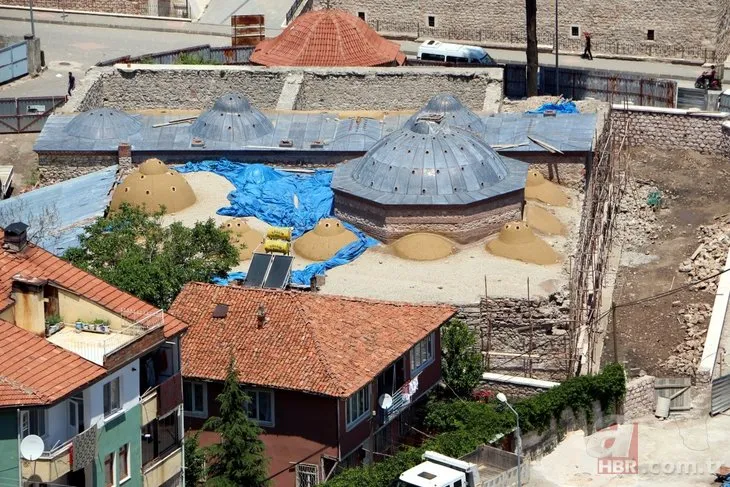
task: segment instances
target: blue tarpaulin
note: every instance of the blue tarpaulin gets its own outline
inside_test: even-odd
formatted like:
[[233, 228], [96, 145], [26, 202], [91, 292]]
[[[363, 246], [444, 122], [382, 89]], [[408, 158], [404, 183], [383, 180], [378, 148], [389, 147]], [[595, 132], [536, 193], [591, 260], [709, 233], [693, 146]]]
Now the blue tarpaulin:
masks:
[[527, 112], [533, 114], [541, 114], [547, 111], [554, 111], [558, 113], [576, 114], [581, 112], [579, 110], [573, 101], [566, 100], [562, 100], [555, 103], [551, 102], [546, 103], [535, 109]]
[[[318, 170], [311, 174], [296, 174], [278, 170], [261, 164], [242, 164], [221, 160], [186, 164], [176, 169], [182, 173], [206, 171], [223, 176], [237, 188], [228, 195], [231, 206], [218, 210], [218, 214], [235, 217], [244, 217], [253, 216], [273, 226], [292, 227], [295, 238], [312, 229], [320, 219], [333, 216], [333, 193], [330, 186], [333, 171]], [[303, 269], [292, 272], [292, 283], [308, 286], [313, 276], [323, 274], [327, 270], [352, 261], [364, 252], [367, 248], [377, 245], [377, 241], [349, 224], [344, 226], [354, 232], [358, 240], [342, 248], [328, 261], [312, 264]], [[246, 274], [238, 272], [229, 274], [228, 279], [215, 280], [216, 284], [226, 284], [231, 280], [243, 279]]]

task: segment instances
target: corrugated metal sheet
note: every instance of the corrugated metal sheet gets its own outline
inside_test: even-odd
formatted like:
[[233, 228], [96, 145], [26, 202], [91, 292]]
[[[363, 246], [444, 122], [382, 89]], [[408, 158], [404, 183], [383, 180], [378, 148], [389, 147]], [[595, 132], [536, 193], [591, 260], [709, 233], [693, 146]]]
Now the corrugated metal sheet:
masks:
[[729, 374], [713, 380], [711, 388], [711, 410], [710, 414], [713, 415], [719, 414], [729, 409], [730, 409], [730, 374]]
[[78, 244], [78, 237], [83, 233], [83, 227], [104, 213], [110, 198], [110, 191], [116, 178], [117, 166], [112, 166], [106, 169], [19, 195], [0, 202], [0, 225], [4, 226], [11, 222], [2, 220], [9, 219], [25, 222], [31, 226], [38, 225], [40, 220], [45, 221], [48, 226], [47, 236], [37, 243], [47, 250], [60, 256], [65, 250]]

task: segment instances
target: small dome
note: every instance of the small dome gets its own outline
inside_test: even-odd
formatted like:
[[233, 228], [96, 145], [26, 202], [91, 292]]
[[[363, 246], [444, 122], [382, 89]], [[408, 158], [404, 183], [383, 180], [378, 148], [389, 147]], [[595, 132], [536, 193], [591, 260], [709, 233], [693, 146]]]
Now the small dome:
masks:
[[234, 142], [247, 142], [264, 136], [271, 133], [274, 129], [272, 124], [266, 116], [250, 104], [249, 100], [245, 96], [235, 93], [229, 93], [221, 97], [216, 101], [211, 109], [200, 115], [190, 128], [192, 136], [204, 140]]
[[337, 190], [384, 204], [448, 204], [463, 205], [522, 189], [527, 165], [518, 161], [503, 158], [481, 139], [469, 131], [427, 119], [419, 119], [383, 138], [368, 151], [364, 157], [339, 165], [335, 171], [332, 187]]
[[170, 169], [161, 161], [157, 159], [149, 159], [140, 165], [138, 169], [127, 176], [121, 184], [115, 189], [111, 203], [111, 209], [116, 210], [124, 203], [144, 208], [153, 213], [163, 207], [167, 213], [174, 213], [193, 205], [196, 200], [195, 194], [189, 184], [179, 172]]
[[480, 117], [465, 106], [453, 94], [443, 93], [432, 97], [425, 106], [410, 118], [406, 124], [414, 124], [417, 120], [427, 118], [440, 118], [444, 123], [480, 134], [484, 134], [485, 126]]
[[491, 253], [495, 255], [511, 259], [542, 265], [547, 265], [557, 263], [560, 259], [558, 254], [554, 251], [552, 247], [533, 233], [532, 229], [528, 223], [520, 221], [506, 223], [497, 237], [486, 244], [486, 249]]
[[251, 63], [268, 66], [366, 66], [400, 65], [405, 62], [405, 57], [397, 43], [386, 40], [360, 18], [342, 10], [334, 9], [324, 9], [305, 13], [298, 17], [279, 35], [274, 38], [261, 41], [255, 48], [251, 56]]
[[80, 113], [73, 118], [64, 128], [64, 132], [69, 136], [96, 140], [112, 140], [125, 141], [129, 137], [139, 132], [142, 128], [142, 124], [137, 118], [118, 110], [110, 108], [99, 108]]
[[558, 185], [545, 179], [542, 173], [534, 169], [529, 169], [527, 177], [525, 191], [525, 199], [540, 201], [549, 205], [565, 207], [569, 205], [569, 198]]
[[228, 232], [230, 241], [239, 252], [239, 261], [243, 261], [251, 259], [253, 253], [264, 242], [264, 236], [249, 226], [245, 219], [239, 218], [232, 218], [223, 222], [220, 226], [221, 229]]
[[295, 241], [293, 246], [297, 254], [307, 259], [314, 261], [325, 261], [331, 258], [341, 249], [347, 245], [357, 240], [357, 236], [352, 232], [344, 227], [340, 220], [333, 218], [327, 218], [319, 221], [313, 230], [307, 232]]
[[420, 261], [429, 261], [444, 258], [454, 253], [454, 244], [447, 238], [437, 234], [429, 233], [412, 233], [401, 238], [392, 244], [392, 248], [399, 257], [406, 259]]

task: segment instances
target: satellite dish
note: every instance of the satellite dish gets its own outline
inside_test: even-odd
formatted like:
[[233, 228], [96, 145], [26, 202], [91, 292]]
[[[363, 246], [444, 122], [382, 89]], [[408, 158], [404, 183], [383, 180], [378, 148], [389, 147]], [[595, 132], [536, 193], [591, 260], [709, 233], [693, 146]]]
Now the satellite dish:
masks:
[[378, 400], [379, 406], [383, 409], [387, 410], [388, 409], [392, 406], [393, 401], [391, 396], [388, 393], [381, 395]]
[[21, 441], [20, 448], [21, 455], [25, 460], [32, 461], [38, 460], [44, 451], [44, 442], [42, 438], [36, 435], [28, 435]]

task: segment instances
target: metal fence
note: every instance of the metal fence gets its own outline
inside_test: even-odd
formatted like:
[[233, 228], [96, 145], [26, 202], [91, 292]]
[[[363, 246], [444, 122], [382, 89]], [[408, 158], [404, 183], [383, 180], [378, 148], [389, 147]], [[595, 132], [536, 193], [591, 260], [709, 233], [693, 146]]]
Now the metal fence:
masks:
[[28, 74], [28, 58], [27, 60], [28, 49], [26, 41], [25, 41], [0, 49], [0, 84], [4, 83], [22, 76]]
[[[644, 76], [603, 70], [579, 68], [559, 68], [559, 94], [556, 90], [555, 77], [556, 68], [549, 66], [540, 66], [538, 76], [538, 95], [562, 96], [576, 100], [591, 98], [612, 103], [630, 102], [637, 105], [671, 108], [676, 107], [677, 81], [649, 78]], [[525, 64], [507, 64], [504, 70], [504, 91], [507, 98], [521, 98], [527, 96], [526, 69]]]
[[[526, 44], [526, 31], [522, 29], [515, 30], [452, 28], [429, 27], [418, 22], [401, 21], [369, 20], [368, 22], [377, 32], [413, 36], [418, 38], [425, 37], [439, 39], [511, 45], [521, 45]], [[592, 52], [599, 54], [608, 54], [622, 56], [652, 57], [672, 59], [684, 59], [701, 60], [705, 62], [716, 61], [716, 50], [704, 46], [667, 44], [653, 42], [632, 42], [592, 39]], [[583, 39], [579, 38], [560, 38], [559, 43], [561, 52], [582, 52], [584, 48]], [[537, 39], [539, 44], [554, 46], [555, 36], [554, 29], [537, 29]]]
[[67, 101], [67, 96], [48, 96], [46, 97], [2, 98], [0, 98], [0, 134], [5, 133], [21, 133], [40, 132], [42, 129], [49, 115], [57, 108], [63, 105]]
[[99, 62], [95, 66], [110, 66], [121, 63], [162, 64], [222, 64], [231, 65], [248, 63], [254, 48], [250, 46], [212, 47], [208, 45], [199, 45], [181, 49], [145, 54], [138, 56], [124, 56]]

